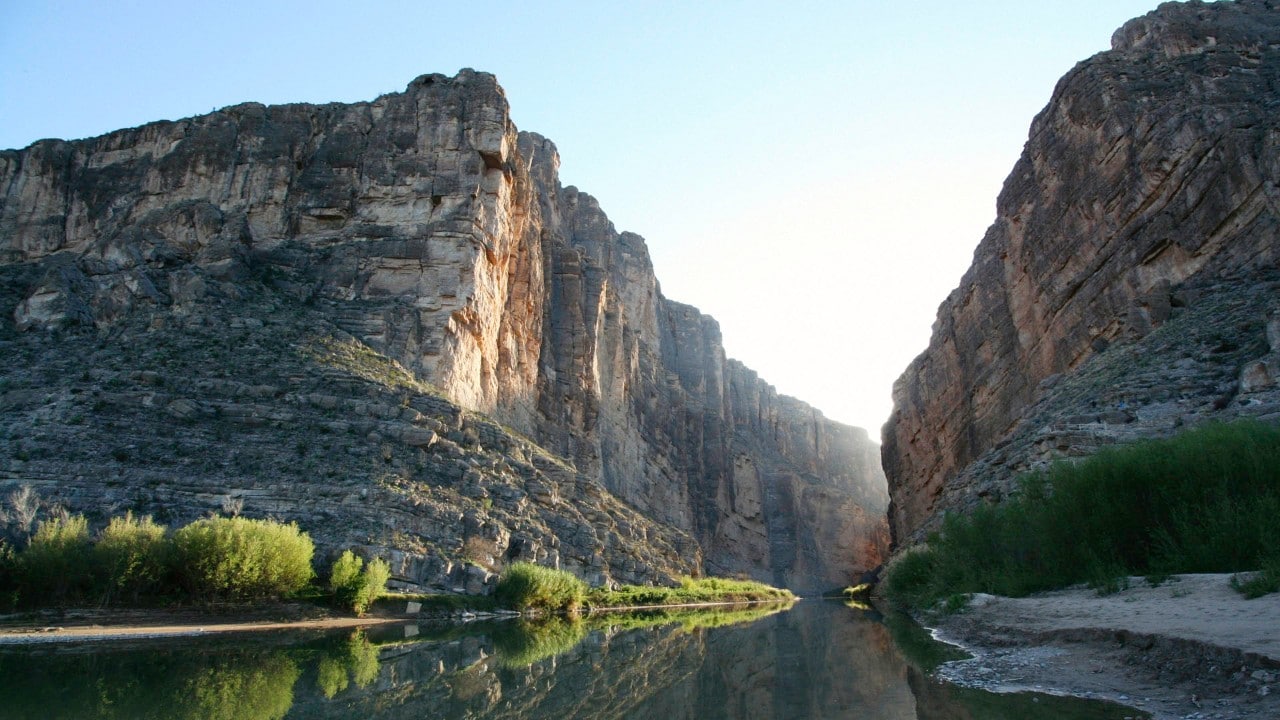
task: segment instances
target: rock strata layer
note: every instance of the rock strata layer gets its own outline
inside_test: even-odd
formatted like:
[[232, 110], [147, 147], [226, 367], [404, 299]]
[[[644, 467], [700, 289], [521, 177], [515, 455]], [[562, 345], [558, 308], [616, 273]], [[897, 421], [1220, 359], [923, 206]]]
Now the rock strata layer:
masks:
[[725, 357], [716, 321], [662, 295], [642, 237], [616, 231], [593, 197], [559, 183], [557, 150], [545, 137], [516, 131], [494, 77], [465, 69], [455, 77], [423, 75], [402, 92], [355, 104], [264, 106], [250, 103], [175, 122], [160, 122], [83, 141], [48, 140], [0, 155], [0, 270], [4, 283], [4, 353], [21, 361], [5, 367], [3, 417], [13, 452], [2, 461], [5, 485], [31, 484], [75, 510], [139, 509], [186, 520], [221, 504], [305, 521], [328, 548], [361, 543], [371, 552], [398, 553], [402, 581], [429, 586], [485, 585], [489, 570], [517, 557], [564, 565], [596, 582], [662, 580], [684, 572], [740, 573], [799, 589], [838, 587], [879, 562], [887, 544], [886, 493], [873, 444], [863, 431], [832, 422], [807, 405], [779, 395], [751, 371]]
[[1034, 120], [1024, 151], [999, 196], [997, 217], [975, 252], [973, 265], [940, 308], [929, 348], [910, 365], [894, 386], [895, 409], [884, 430], [883, 460], [892, 499], [889, 521], [897, 544], [917, 542], [948, 512], [999, 499], [1013, 489], [1015, 475], [1060, 457], [1086, 454], [1102, 444], [1173, 433], [1188, 423], [1248, 416], [1280, 420], [1280, 391], [1276, 384], [1277, 261], [1280, 254], [1280, 11], [1273, 2], [1245, 0], [1232, 3], [1168, 3], [1116, 31], [1111, 50], [1080, 63], [1060, 81], [1049, 104]]

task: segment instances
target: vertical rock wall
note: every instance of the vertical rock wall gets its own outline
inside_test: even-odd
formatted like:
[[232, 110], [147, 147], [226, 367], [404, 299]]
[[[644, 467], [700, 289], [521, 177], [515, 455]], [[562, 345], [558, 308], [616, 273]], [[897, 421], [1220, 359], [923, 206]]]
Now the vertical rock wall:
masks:
[[642, 238], [616, 231], [593, 197], [558, 183], [558, 153], [544, 137], [516, 131], [494, 77], [465, 69], [455, 77], [422, 76], [403, 92], [352, 105], [235, 106], [202, 117], [153, 124], [78, 142], [42, 141], [24, 150], [0, 152], [0, 248], [4, 262], [38, 265], [42, 277], [11, 310], [18, 328], [30, 331], [69, 324], [108, 326], [139, 308], [185, 313], [211, 294], [234, 298], [254, 281], [281, 289], [308, 308], [322, 308], [341, 329], [406, 367], [467, 409], [486, 413], [542, 444], [647, 516], [699, 539], [709, 571], [741, 573], [803, 589], [840, 586], [881, 560], [885, 495], [873, 445], [863, 432], [830, 422], [805, 404], [777, 395], [751, 372], [725, 358], [716, 321], [662, 295]]
[[[1234, 3], [1168, 3], [1118, 30], [1111, 49], [1078, 65], [1060, 81], [1048, 106], [1033, 120], [1026, 148], [999, 196], [997, 218], [977, 248], [972, 266], [940, 308], [929, 348], [910, 365], [894, 386], [895, 409], [884, 431], [883, 459], [892, 498], [890, 523], [898, 543], [918, 540], [948, 510], [962, 507], [948, 492], [969, 466], [989, 452], [1008, 444], [1031, 408], [1060, 376], [1069, 376], [1100, 352], [1143, 339], [1198, 295], [1182, 289], [1273, 271], [1280, 256], [1280, 114], [1280, 13], [1270, 1], [1248, 0]], [[1026, 465], [1025, 458], [1001, 456], [1006, 475]], [[1094, 415], [1105, 388], [1098, 388], [1093, 398]], [[985, 484], [968, 492], [985, 495], [992, 489]]]

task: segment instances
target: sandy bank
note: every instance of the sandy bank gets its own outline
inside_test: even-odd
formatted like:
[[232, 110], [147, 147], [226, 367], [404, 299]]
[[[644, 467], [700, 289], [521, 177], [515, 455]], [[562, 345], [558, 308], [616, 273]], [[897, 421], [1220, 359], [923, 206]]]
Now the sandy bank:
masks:
[[339, 617], [310, 613], [288, 612], [272, 617], [263, 617], [255, 614], [233, 615], [204, 615], [187, 611], [149, 611], [94, 611], [70, 613], [65, 616], [12, 620], [0, 625], [0, 645], [117, 640], [130, 640], [285, 630], [318, 630], [368, 626], [393, 622], [405, 622], [403, 617]]
[[1248, 601], [1229, 587], [1230, 575], [1182, 575], [1153, 588], [1143, 578], [1130, 578], [1130, 588], [1104, 598], [1083, 587], [1016, 599], [976, 595], [968, 611], [931, 621], [939, 638], [960, 644], [975, 654], [974, 659], [946, 664], [937, 671], [940, 678], [963, 685], [998, 691], [1032, 690], [1113, 700], [1141, 709], [1156, 718], [1280, 719], [1280, 593]]

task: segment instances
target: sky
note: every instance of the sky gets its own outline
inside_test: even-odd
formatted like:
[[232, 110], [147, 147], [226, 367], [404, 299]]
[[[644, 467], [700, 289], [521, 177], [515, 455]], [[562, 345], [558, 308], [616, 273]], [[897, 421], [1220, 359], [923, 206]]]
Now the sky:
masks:
[[160, 119], [176, 119], [243, 102], [355, 102], [402, 90], [417, 75], [471, 68], [494, 73], [505, 90], [516, 126], [550, 137], [561, 151], [561, 180], [596, 197], [617, 228], [645, 236], [664, 295], [698, 307], [720, 321], [726, 350], [784, 393], [809, 402], [834, 419], [867, 428], [875, 439], [890, 411], [892, 383], [927, 344], [938, 306], [958, 283], [995, 211], [996, 195], [1022, 149], [1030, 122], [1047, 102], [1058, 79], [1077, 62], [1109, 48], [1111, 34], [1127, 20], [1153, 10], [1158, 0], [1076, 0], [765, 2], [508, 2], [269, 2], [204, 2], [3, 0], [0, 4], [0, 148], [20, 148], [44, 137], [83, 138]]

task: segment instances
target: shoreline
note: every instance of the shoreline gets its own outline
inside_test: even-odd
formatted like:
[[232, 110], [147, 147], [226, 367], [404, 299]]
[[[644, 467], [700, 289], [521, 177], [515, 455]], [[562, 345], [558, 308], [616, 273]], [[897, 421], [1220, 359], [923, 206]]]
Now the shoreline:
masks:
[[62, 643], [126, 641], [212, 636], [222, 634], [255, 633], [290, 630], [324, 630], [365, 627], [406, 621], [401, 617], [330, 617], [293, 620], [229, 620], [220, 622], [216, 616], [208, 616], [208, 622], [158, 622], [154, 623], [106, 625], [102, 624], [54, 626], [27, 626], [0, 627], [0, 647]]
[[[406, 614], [379, 614], [360, 617], [317, 614], [322, 609], [297, 606], [285, 606], [219, 614], [189, 609], [105, 610], [73, 610], [56, 613], [46, 611], [28, 614], [45, 616], [38, 620], [28, 617], [17, 620], [0, 618], [0, 647], [59, 643], [129, 641], [292, 630], [323, 630], [364, 627], [396, 623], [437, 622], [447, 618], [418, 616]], [[659, 605], [595, 607], [583, 612], [584, 616], [614, 612], [692, 609], [787, 603], [797, 600], [724, 601]], [[516, 612], [464, 611], [455, 622], [465, 623], [474, 619], [470, 614], [487, 619], [514, 619], [522, 616]]]
[[1221, 718], [1225, 720], [1249, 720], [1280, 717], [1280, 593], [1247, 600], [1229, 587], [1230, 574], [1174, 576], [1155, 588], [1139, 577], [1130, 578], [1128, 589], [1103, 597], [1082, 586], [1015, 599], [976, 594], [965, 611], [924, 621], [937, 639], [962, 647], [974, 657], [942, 664], [934, 675], [957, 685], [996, 692], [1030, 691], [1117, 702], [1161, 720], [1177, 718]]

